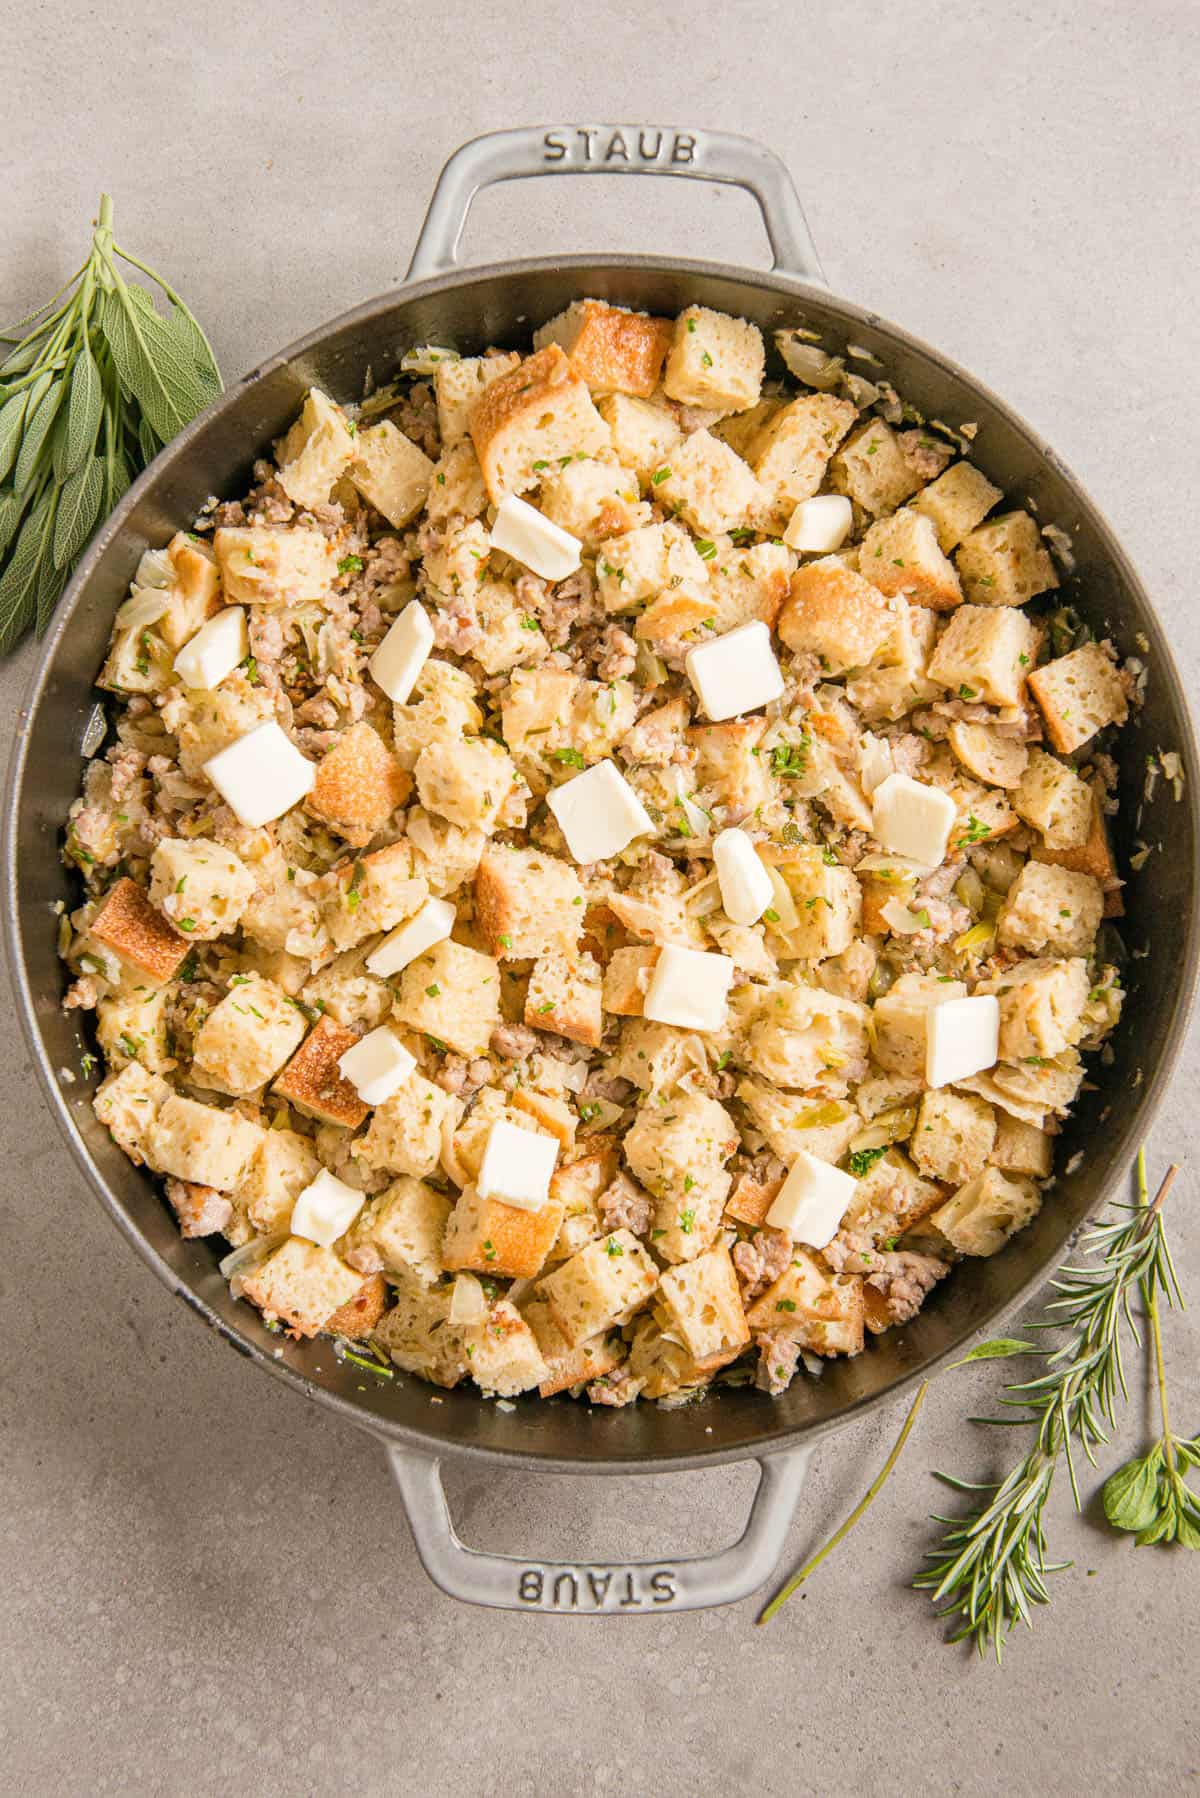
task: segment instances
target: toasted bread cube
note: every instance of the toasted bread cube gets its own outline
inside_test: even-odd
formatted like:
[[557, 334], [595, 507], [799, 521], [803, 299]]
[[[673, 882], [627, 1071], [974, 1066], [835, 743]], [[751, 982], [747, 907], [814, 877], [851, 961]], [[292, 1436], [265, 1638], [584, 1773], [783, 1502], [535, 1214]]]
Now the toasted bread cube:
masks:
[[415, 1074], [381, 1105], [374, 1109], [367, 1132], [352, 1145], [352, 1155], [370, 1169], [421, 1179], [434, 1173], [441, 1155], [443, 1131], [460, 1108], [455, 1098], [419, 1074]]
[[716, 1100], [683, 1092], [662, 1106], [644, 1102], [623, 1144], [628, 1167], [655, 1198], [654, 1221], [651, 1240], [661, 1257], [674, 1263], [694, 1259], [713, 1243], [732, 1181], [724, 1165], [738, 1145], [738, 1131], [730, 1116]]
[[1056, 865], [1030, 861], [1009, 890], [997, 920], [998, 939], [1002, 944], [1023, 948], [1035, 954], [1089, 955], [1103, 912], [1103, 892], [1097, 879]]
[[444, 448], [433, 468], [426, 504], [428, 518], [434, 524], [444, 524], [455, 518], [470, 520], [480, 518], [487, 506], [487, 493], [473, 444], [466, 436]]
[[167, 609], [156, 623], [155, 630], [172, 652], [176, 652], [195, 635], [206, 621], [221, 609], [220, 588], [220, 573], [211, 544], [178, 531], [165, 552], [172, 576], [168, 590]]
[[629, 1319], [657, 1289], [659, 1275], [655, 1265], [637, 1238], [625, 1228], [588, 1245], [541, 1280], [541, 1292], [553, 1322], [572, 1348]]
[[264, 1236], [274, 1236], [288, 1229], [293, 1207], [300, 1194], [316, 1178], [320, 1164], [308, 1139], [289, 1129], [272, 1129], [265, 1132], [234, 1192], [234, 1199], [239, 1211], [244, 1213], [255, 1233]]
[[725, 1209], [724, 1217], [754, 1230], [764, 1226], [768, 1212], [783, 1184], [783, 1176], [765, 1181], [760, 1180], [754, 1175], [745, 1173], [738, 1176]]
[[968, 533], [959, 545], [955, 559], [968, 601], [975, 605], [1019, 606], [1041, 593], [1058, 587], [1059, 583], [1052, 559], [1035, 521], [1028, 512], [1016, 511], [998, 516]]
[[172, 927], [155, 908], [140, 887], [130, 878], [122, 877], [109, 888], [89, 926], [90, 935], [155, 983], [162, 984], [171, 979], [189, 952], [189, 938]]
[[692, 592], [681, 591], [663, 593], [640, 614], [634, 627], [635, 638], [652, 643], [672, 644], [712, 619], [712, 608], [705, 587]]
[[1110, 652], [1102, 645], [1090, 642], [1032, 672], [1028, 682], [1043, 715], [1051, 743], [1061, 754], [1072, 754], [1100, 730], [1112, 724], [1124, 725], [1128, 714], [1126, 686]]
[[554, 1322], [545, 1301], [534, 1298], [523, 1304], [523, 1316], [533, 1331], [546, 1364], [546, 1375], [539, 1387], [539, 1396], [546, 1398], [593, 1381], [614, 1370], [624, 1360], [624, 1348], [617, 1337], [601, 1334], [572, 1348]]
[[177, 1065], [168, 1043], [167, 1014], [177, 989], [172, 987], [148, 988], [143, 986], [131, 992], [121, 990], [100, 998], [97, 1008], [97, 1036], [108, 1066], [118, 1068], [135, 1060], [152, 1073], [168, 1073]]
[[898, 1076], [919, 1080], [924, 1078], [928, 1011], [935, 1005], [968, 996], [963, 982], [940, 982], [936, 976], [910, 971], [902, 976], [876, 1002], [873, 1009], [874, 1054], [881, 1067]]
[[310, 509], [329, 502], [333, 488], [355, 456], [355, 441], [342, 410], [321, 389], [313, 388], [308, 393], [300, 416], [277, 446], [278, 484], [296, 505]]
[[153, 1126], [160, 1110], [172, 1093], [166, 1080], [148, 1071], [136, 1062], [131, 1062], [118, 1072], [108, 1074], [97, 1089], [93, 1101], [93, 1108], [98, 1119], [110, 1132], [114, 1140], [134, 1165], [155, 1165], [151, 1160], [151, 1139]]
[[517, 352], [504, 352], [493, 355], [470, 358], [448, 358], [437, 365], [434, 376], [440, 435], [444, 449], [467, 436], [474, 407], [486, 389], [519, 366], [521, 358]]
[[[531, 1118], [544, 1134], [554, 1136], [565, 1151], [571, 1149], [575, 1141], [577, 1118], [564, 1098], [522, 1084], [512, 1094], [512, 1109]], [[550, 1190], [553, 1194], [553, 1177]]]
[[153, 694], [163, 692], [175, 679], [171, 655], [165, 644], [147, 628], [133, 626], [115, 631], [108, 654], [97, 682], [101, 688], [121, 694]]
[[587, 550], [593, 550], [606, 539], [623, 534], [649, 523], [652, 515], [646, 503], [640, 499], [637, 474], [610, 457], [603, 455], [570, 462], [543, 475], [539, 507], [553, 523], [579, 539]]
[[255, 526], [217, 528], [212, 542], [227, 603], [285, 607], [328, 598], [337, 569], [333, 545], [320, 531], [303, 526], [279, 527]]
[[672, 1086], [681, 1076], [689, 1064], [688, 1033], [669, 1025], [647, 1021], [641, 1015], [628, 1018], [621, 1028], [617, 1048], [607, 1062], [606, 1071], [614, 1077], [628, 1080], [645, 1092], [654, 1093]]
[[673, 322], [592, 299], [578, 300], [533, 333], [535, 350], [556, 342], [566, 353], [574, 370], [596, 395], [619, 392], [648, 399], [655, 392], [674, 333]]
[[668, 1269], [661, 1277], [658, 1298], [672, 1328], [682, 1339], [685, 1346], [696, 1361], [718, 1356], [723, 1358], [739, 1351], [751, 1339], [737, 1277], [727, 1246], [720, 1242], [690, 1263]]
[[329, 1334], [351, 1340], [363, 1340], [371, 1336], [387, 1309], [389, 1301], [387, 1284], [381, 1275], [373, 1274], [365, 1279], [355, 1294], [326, 1319], [322, 1329]]
[[491, 552], [491, 539], [483, 521], [462, 519], [452, 521], [443, 534], [426, 551], [422, 560], [422, 578], [435, 607], [439, 610], [456, 598], [468, 603], [473, 602], [488, 571]]
[[752, 717], [690, 728], [686, 733], [688, 745], [696, 750], [696, 767], [699, 785], [740, 816], [754, 812], [772, 798], [772, 786], [769, 757], [756, 753], [767, 725], [765, 719]]
[[520, 494], [539, 483], [539, 463], [553, 463], [567, 455], [595, 452], [609, 445], [609, 429], [594, 405], [587, 387], [557, 343], [540, 350], [486, 388], [473, 409], [469, 426], [491, 500], [497, 504], [508, 493]]
[[859, 549], [859, 567], [873, 585], [886, 594], [903, 594], [916, 604], [938, 611], [950, 610], [962, 603], [963, 595], [957, 573], [938, 545], [935, 527], [929, 518], [908, 507], [877, 521], [868, 530]]
[[1099, 794], [1094, 792], [1091, 822], [1088, 837], [1080, 847], [1070, 850], [1051, 850], [1045, 843], [1034, 847], [1033, 859], [1065, 867], [1074, 872], [1088, 874], [1100, 882], [1105, 894], [1105, 916], [1121, 916], [1120, 884], [1105, 817]]
[[600, 594], [608, 613], [626, 610], [669, 589], [704, 590], [709, 574], [690, 537], [677, 523], [646, 525], [600, 543], [596, 565]]
[[937, 632], [937, 614], [926, 608], [897, 601], [901, 608], [892, 633], [880, 650], [873, 666], [846, 681], [846, 696], [869, 723], [897, 720], [916, 707], [939, 697], [938, 687], [928, 679], [926, 670]]
[[621, 465], [634, 471], [643, 493], [653, 493], [652, 478], [681, 440], [682, 432], [673, 410], [666, 406], [633, 397], [618, 394], [600, 399], [599, 410], [610, 431], [613, 451]]
[[792, 1336], [808, 1352], [823, 1356], [859, 1354], [864, 1342], [863, 1282], [855, 1276], [831, 1274], [817, 1258], [804, 1248], [796, 1245], [791, 1265], [754, 1303], [746, 1315], [751, 1332]]
[[415, 691], [418, 697], [393, 708], [393, 750], [406, 768], [413, 769], [423, 749], [433, 741], [455, 741], [465, 733], [480, 730], [484, 719], [475, 701], [475, 684], [469, 672], [432, 656], [425, 663], [417, 677]]
[[316, 779], [305, 803], [308, 809], [356, 848], [366, 846], [411, 794], [412, 779], [369, 723], [359, 721], [340, 734], [318, 765]]
[[574, 956], [584, 916], [583, 890], [574, 867], [562, 859], [533, 848], [516, 848], [505, 844], [489, 843], [481, 858], [475, 879], [476, 923], [492, 955], [519, 960], [554, 954]]
[[602, 987], [599, 967], [592, 958], [559, 951], [540, 955], [531, 974], [524, 1009], [525, 1022], [534, 1028], [547, 1031], [592, 1048], [600, 1046], [603, 1028]]
[[643, 1017], [646, 993], [651, 975], [661, 952], [659, 944], [619, 948], [613, 953], [604, 972], [602, 991], [602, 1007], [604, 1011], [627, 1017]]
[[912, 1228], [940, 1204], [943, 1194], [938, 1184], [921, 1176], [906, 1155], [892, 1146], [860, 1179], [839, 1231], [839, 1239], [873, 1251]]
[[264, 1133], [261, 1128], [232, 1111], [225, 1111], [173, 1094], [161, 1106], [149, 1131], [147, 1160], [155, 1169], [195, 1183], [228, 1192], [237, 1186]]
[[743, 411], [758, 403], [764, 370], [765, 355], [761, 331], [750, 322], [696, 305], [687, 307], [675, 320], [674, 335], [663, 378], [663, 389], [670, 398], [687, 406], [726, 412]]
[[900, 602], [884, 595], [876, 586], [846, 566], [840, 558], [831, 556], [800, 566], [791, 579], [789, 594], [777, 621], [780, 639], [793, 651], [817, 656], [824, 671], [834, 675], [865, 667], [885, 645], [896, 628]]
[[711, 629], [718, 635], [723, 635], [743, 624], [759, 620], [774, 628], [781, 608], [787, 599], [791, 579], [796, 567], [796, 557], [781, 543], [759, 543], [746, 548], [718, 548], [718, 555], [708, 563], [707, 606], [705, 616], [712, 619]]
[[966, 604], [956, 609], [927, 666], [929, 679], [967, 698], [998, 706], [1018, 706], [1037, 645], [1037, 629], [1021, 610], [997, 609]]
[[166, 1181], [166, 1197], [175, 1215], [182, 1238], [191, 1239], [223, 1233], [234, 1227], [234, 1208], [230, 1198], [211, 1187], [199, 1185], [169, 1177]]
[[1094, 807], [1093, 791], [1070, 766], [1042, 750], [1035, 748], [1030, 752], [1026, 769], [1013, 795], [1013, 807], [1021, 818], [1040, 832], [1046, 847], [1055, 850], [1076, 850], [1082, 848], [1091, 833]]
[[1012, 1236], [1031, 1222], [1040, 1208], [1040, 1195], [1034, 1183], [1026, 1178], [1009, 1178], [995, 1166], [989, 1166], [962, 1185], [947, 1202], [931, 1214], [929, 1222], [936, 1227], [958, 1253], [966, 1256], [985, 1257], [998, 1253]]
[[356, 1032], [341, 1027], [330, 1018], [322, 1016], [296, 1051], [274, 1083], [273, 1091], [303, 1113], [325, 1123], [352, 1129], [362, 1123], [368, 1111], [352, 1085], [341, 1075], [338, 1065], [341, 1056], [359, 1040]]
[[677, 753], [684, 748], [685, 738], [684, 734], [690, 718], [690, 708], [686, 698], [677, 697], [644, 713], [619, 742], [623, 759], [629, 764], [646, 764], [656, 767], [666, 767], [677, 759], [685, 759]]
[[485, 1394], [507, 1397], [540, 1385], [547, 1377], [548, 1369], [532, 1329], [510, 1301], [501, 1298], [492, 1305], [483, 1321], [464, 1330], [463, 1339], [470, 1376]]
[[446, 938], [403, 970], [395, 1014], [413, 1029], [425, 1033], [469, 1057], [485, 1055], [492, 1031], [501, 1020], [499, 965], [493, 958]]
[[1003, 497], [1001, 489], [997, 488], [972, 464], [964, 460], [954, 464], [920, 491], [912, 501], [913, 507], [933, 521], [941, 551], [948, 556], [968, 534], [981, 524], [987, 513]]
[[414, 807], [408, 813], [408, 825], [411, 838], [418, 844], [414, 866], [434, 897], [444, 898], [472, 880], [487, 840], [480, 830], [465, 830]]
[[157, 842], [151, 857], [150, 901], [178, 929], [194, 941], [213, 940], [235, 929], [255, 890], [255, 877], [234, 852], [209, 840], [166, 837]]
[[180, 768], [190, 778], [203, 777], [205, 763], [262, 724], [275, 720], [274, 699], [263, 684], [252, 685], [243, 673], [229, 678], [213, 691], [199, 690], [188, 695], [181, 717], [170, 720], [178, 735]]
[[451, 1285], [430, 1289], [415, 1283], [398, 1288], [395, 1294], [395, 1304], [376, 1327], [375, 1339], [397, 1366], [443, 1388], [453, 1388], [467, 1374], [468, 1366], [461, 1330], [450, 1323], [449, 1313], [453, 1289]]
[[750, 467], [727, 445], [704, 430], [694, 431], [682, 441], [652, 478], [657, 500], [675, 510], [694, 531], [709, 539], [747, 523], [762, 504], [762, 491]]
[[949, 726], [948, 741], [957, 759], [968, 772], [983, 783], [1009, 790], [1019, 787], [1029, 761], [1029, 751], [1024, 742], [1003, 734], [993, 726], [956, 720]]
[[1023, 1175], [1041, 1179], [1049, 1176], [1053, 1168], [1054, 1138], [1042, 1129], [998, 1109], [996, 1116], [997, 1134], [989, 1162], [1008, 1175]]
[[234, 975], [228, 992], [208, 1014], [194, 1038], [193, 1061], [196, 1083], [233, 1096], [245, 1096], [259, 1089], [279, 1071], [305, 1035], [306, 1021], [295, 1003], [274, 984], [256, 975]]
[[995, 1113], [982, 1098], [943, 1088], [926, 1092], [923, 1096], [910, 1145], [912, 1157], [919, 1170], [928, 1177], [957, 1185], [966, 1182], [983, 1169], [993, 1149], [996, 1131]]
[[1036, 957], [1016, 964], [993, 979], [979, 984], [975, 991], [998, 996], [1000, 1012], [999, 1059], [1008, 1062], [1024, 1062], [1033, 1058], [1052, 1057], [1078, 1042], [1085, 1033], [1084, 1011], [1088, 1001], [1090, 986], [1087, 961], [1077, 956], [1060, 960]]
[[428, 456], [404, 435], [391, 420], [386, 419], [373, 426], [359, 429], [355, 438], [355, 455], [349, 469], [350, 479], [361, 494], [394, 528], [402, 527], [414, 519], [424, 505], [433, 477], [434, 465]]
[[826, 862], [820, 851], [801, 850], [776, 853], [776, 863], [796, 903], [799, 921], [789, 936], [792, 954], [807, 960], [822, 960], [845, 951], [858, 933], [861, 917], [862, 895], [858, 880], [851, 869]]
[[488, 675], [505, 672], [520, 664], [538, 662], [549, 653], [549, 645], [537, 621], [517, 598], [515, 588], [509, 581], [488, 579], [482, 583], [474, 603], [476, 614], [485, 635], [472, 651], [474, 658]]
[[736, 1095], [754, 1129], [760, 1132], [773, 1152], [786, 1162], [793, 1161], [800, 1150], [832, 1164], [840, 1160], [862, 1125], [854, 1105], [845, 1100], [811, 1099], [753, 1079], [739, 1081]]
[[482, 1198], [474, 1186], [464, 1188], [447, 1222], [442, 1251], [442, 1264], [447, 1271], [465, 1270], [505, 1278], [533, 1278], [539, 1274], [559, 1232], [563, 1217], [562, 1205], [552, 1198], [536, 1212], [514, 1206], [492, 1198]]
[[828, 1084], [831, 1078], [841, 1087], [866, 1075], [869, 1046], [867, 1006], [795, 980], [778, 983], [767, 998], [749, 1030], [746, 1058], [752, 1068], [779, 1087], [806, 1090]]
[[512, 759], [501, 745], [487, 738], [432, 742], [419, 754], [414, 773], [422, 806], [462, 829], [488, 832], [496, 826], [497, 816], [508, 801], [517, 777]]
[[872, 516], [889, 513], [905, 503], [921, 487], [921, 480], [905, 457], [898, 437], [882, 419], [871, 418], [844, 441], [832, 461], [829, 480], [834, 490], [846, 494]]
[[855, 421], [857, 409], [851, 401], [823, 393], [804, 394], [777, 409], [743, 452], [768, 497], [769, 515], [781, 525], [788, 521], [797, 504], [817, 493], [832, 455]]
[[360, 1272], [347, 1266], [332, 1249], [291, 1236], [240, 1282], [240, 1295], [258, 1308], [268, 1321], [279, 1320], [296, 1336], [311, 1337], [326, 1327], [329, 1320], [358, 1293], [364, 1280]]
[[377, 932], [390, 930], [418, 911], [429, 895], [429, 884], [423, 873], [418, 873], [412, 843], [404, 839], [331, 870], [313, 889], [320, 907], [322, 921], [331, 941], [339, 950], [352, 948]]
[[450, 1200], [424, 1182], [409, 1175], [402, 1175], [363, 1208], [347, 1236], [345, 1253], [358, 1268], [414, 1279], [427, 1286], [437, 1285], [443, 1274], [441, 1255], [446, 1225], [453, 1207]]

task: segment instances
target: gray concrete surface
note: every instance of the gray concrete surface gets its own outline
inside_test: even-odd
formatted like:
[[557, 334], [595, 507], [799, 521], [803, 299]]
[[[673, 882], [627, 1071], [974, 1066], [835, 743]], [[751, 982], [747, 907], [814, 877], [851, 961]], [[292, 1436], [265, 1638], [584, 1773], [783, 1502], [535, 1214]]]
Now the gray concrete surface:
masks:
[[[951, 1375], [935, 1388], [905, 1462], [869, 1521], [772, 1628], [755, 1631], [752, 1608], [651, 1621], [521, 1618], [459, 1609], [425, 1582], [378, 1449], [262, 1379], [173, 1304], [112, 1231], [51, 1132], [14, 1024], [0, 1039], [0, 1287], [4, 1295], [0, 1565], [0, 1789], [31, 1794], [642, 1793], [958, 1794], [1176, 1792], [1195, 1784], [1196, 1563], [1180, 1551], [1134, 1550], [1055, 1497], [1054, 1544], [1076, 1563], [1000, 1673], [942, 1645], [926, 1602], [905, 1588], [928, 1538], [929, 1467], [984, 1468], [988, 1445], [966, 1420], [997, 1384], [991, 1373]], [[655, 8], [608, 0], [586, 8], [496, 0], [338, 5], [49, 5], [5, 0], [4, 178], [0, 185], [0, 316], [21, 313], [73, 267], [101, 186], [115, 193], [120, 232], [184, 287], [231, 375], [317, 322], [398, 281], [440, 161], [461, 140], [490, 126], [584, 115], [717, 125], [762, 136], [794, 169], [832, 284], [942, 345], [1034, 420], [1107, 510], [1168, 618], [1185, 672], [1200, 676], [1190, 495], [1196, 462], [1195, 84], [1200, 18], [1190, 0], [926, 0]], [[745, 1504], [751, 1476], [737, 1468], [655, 1482], [468, 1477], [453, 1481], [453, 1504], [471, 1540], [550, 1553], [657, 1553], [717, 1543]], [[488, 197], [469, 230], [477, 260], [523, 248], [660, 248], [754, 262], [765, 248], [749, 202], [725, 192], [646, 183], [537, 184]], [[877, 1468], [901, 1419], [885, 1413], [824, 1447], [789, 1543], [797, 1560], [823, 1538]], [[1196, 1427], [1200, 1246], [1194, 1166], [1173, 1202], [1180, 1265], [1198, 1304], [1169, 1323], [1169, 1359], [1181, 1426]], [[1152, 1138], [1153, 1164], [1188, 1155], [1198, 1090], [1194, 1047]], [[15, 716], [29, 653], [0, 671], [5, 717]]]

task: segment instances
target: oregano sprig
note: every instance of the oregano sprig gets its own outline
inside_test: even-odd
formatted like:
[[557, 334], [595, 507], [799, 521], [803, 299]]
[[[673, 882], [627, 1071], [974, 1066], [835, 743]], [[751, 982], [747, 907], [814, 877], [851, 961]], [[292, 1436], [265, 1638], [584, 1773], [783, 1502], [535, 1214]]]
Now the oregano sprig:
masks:
[[[78, 557], [100, 521], [112, 509], [134, 477], [223, 387], [209, 342], [185, 303], [167, 281], [113, 240], [111, 198], [103, 194], [88, 257], [63, 288], [25, 318], [0, 333], [0, 385], [0, 654], [12, 649], [32, 625], [42, 631]], [[150, 289], [127, 278], [120, 264], [144, 274], [159, 289], [168, 309], [162, 314]]]

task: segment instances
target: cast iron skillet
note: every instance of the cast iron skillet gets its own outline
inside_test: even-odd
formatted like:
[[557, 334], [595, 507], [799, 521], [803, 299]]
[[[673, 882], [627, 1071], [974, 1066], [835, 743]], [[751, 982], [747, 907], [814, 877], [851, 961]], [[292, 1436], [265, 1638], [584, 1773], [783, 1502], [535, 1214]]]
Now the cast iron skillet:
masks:
[[[5, 926], [19, 1009], [40, 1078], [82, 1171], [120, 1229], [169, 1287], [245, 1356], [342, 1418], [376, 1434], [388, 1449], [425, 1567], [444, 1590], [469, 1601], [517, 1609], [629, 1613], [700, 1607], [741, 1598], [765, 1579], [780, 1552], [812, 1444], [825, 1430], [903, 1392], [1036, 1289], [1058, 1263], [1075, 1229], [1107, 1196], [1148, 1126], [1178, 1051], [1195, 980], [1198, 930], [1196, 752], [1179, 679], [1147, 594], [1099, 514], [1053, 452], [993, 395], [919, 340], [828, 292], [791, 180], [776, 157], [747, 139], [700, 131], [606, 126], [511, 130], [475, 140], [454, 154], [441, 175], [404, 287], [342, 316], [245, 377], [158, 456], [92, 542], [53, 620], [19, 725], [7, 792]], [[464, 1390], [440, 1394], [416, 1379], [378, 1380], [336, 1360], [329, 1342], [295, 1344], [266, 1332], [253, 1309], [230, 1298], [210, 1242], [182, 1240], [153, 1180], [119, 1153], [91, 1113], [76, 1019], [60, 1010], [64, 973], [55, 956], [56, 902], [76, 903], [59, 851], [112, 618], [144, 548], [163, 544], [211, 493], [235, 497], [249, 485], [251, 462], [290, 422], [311, 383], [352, 402], [368, 377], [387, 380], [407, 347], [431, 341], [474, 354], [488, 345], [526, 345], [531, 329], [583, 294], [670, 316], [692, 301], [754, 319], [763, 329], [805, 323], [833, 353], [853, 344], [875, 353], [900, 392], [930, 418], [979, 424], [975, 458], [1006, 493], [1070, 533], [1078, 570], [1064, 593], [1094, 629], [1149, 663], [1148, 703], [1124, 737], [1119, 848], [1124, 869], [1134, 834], [1160, 846], [1126, 887], [1129, 997], [1110, 1067], [1098, 1070], [1060, 1144], [1059, 1168], [1084, 1148], [1083, 1166], [1061, 1176], [1036, 1222], [997, 1258], [962, 1264], [906, 1329], [871, 1342], [859, 1358], [829, 1363], [821, 1380], [799, 1379], [779, 1400], [741, 1388], [674, 1411], [639, 1405], [619, 1412], [533, 1398], [502, 1409]], [[461, 1545], [451, 1526], [438, 1470], [441, 1457], [550, 1472], [657, 1472], [755, 1457], [763, 1472], [743, 1538], [717, 1556], [638, 1564], [548, 1563], [480, 1554]], [[770, 274], [626, 255], [552, 257], [458, 271], [454, 252], [473, 194], [490, 183], [548, 173], [674, 174], [743, 186], [758, 200], [775, 257]], [[1141, 803], [1146, 754], [1166, 748], [1181, 753], [1187, 778], [1182, 803], [1161, 779], [1151, 802]]]

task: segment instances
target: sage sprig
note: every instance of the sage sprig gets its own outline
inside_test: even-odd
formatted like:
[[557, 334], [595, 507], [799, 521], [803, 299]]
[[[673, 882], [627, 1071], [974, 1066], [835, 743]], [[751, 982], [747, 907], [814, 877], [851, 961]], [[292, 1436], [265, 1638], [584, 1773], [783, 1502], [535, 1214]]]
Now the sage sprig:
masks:
[[[10, 329], [0, 331], [0, 557], [0, 654], [12, 649], [32, 625], [42, 632], [84, 546], [136, 475], [223, 387], [210, 344], [184, 301], [163, 277], [114, 242], [111, 198], [103, 194], [88, 257], [61, 290]], [[121, 266], [139, 271], [158, 287], [168, 309], [162, 314], [150, 289], [127, 277]]]

